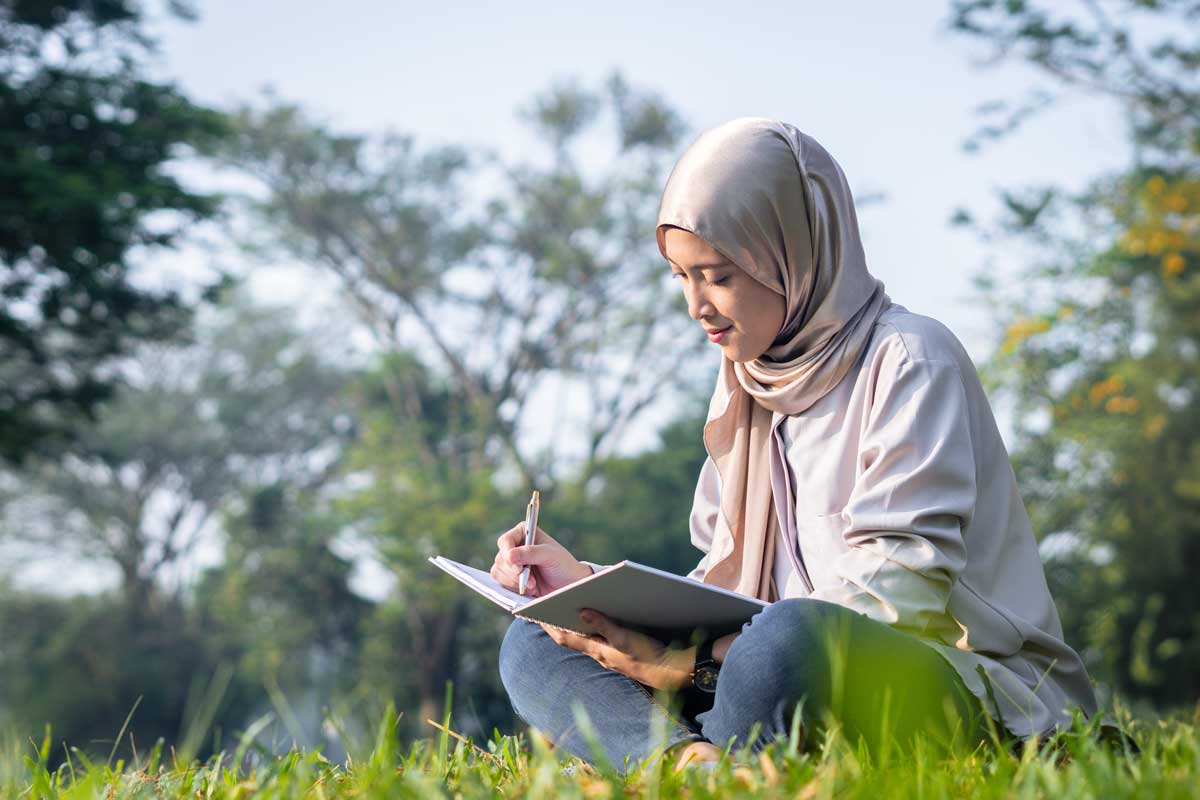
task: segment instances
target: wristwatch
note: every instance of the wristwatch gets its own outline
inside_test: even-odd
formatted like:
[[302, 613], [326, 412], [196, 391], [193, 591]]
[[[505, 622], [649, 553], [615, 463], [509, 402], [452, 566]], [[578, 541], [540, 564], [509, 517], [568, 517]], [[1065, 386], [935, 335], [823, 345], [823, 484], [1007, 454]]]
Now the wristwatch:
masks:
[[715, 694], [719, 672], [719, 665], [712, 659], [713, 639], [709, 639], [698, 645], [693, 672], [693, 686], [700, 691]]

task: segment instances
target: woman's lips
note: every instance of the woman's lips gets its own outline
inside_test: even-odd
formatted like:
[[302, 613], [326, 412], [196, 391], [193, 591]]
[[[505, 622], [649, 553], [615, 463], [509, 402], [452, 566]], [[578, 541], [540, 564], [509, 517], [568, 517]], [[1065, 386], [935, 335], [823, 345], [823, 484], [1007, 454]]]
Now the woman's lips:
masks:
[[732, 328], [732, 325], [724, 328], [713, 331], [706, 330], [709, 340], [715, 343], [719, 343]]

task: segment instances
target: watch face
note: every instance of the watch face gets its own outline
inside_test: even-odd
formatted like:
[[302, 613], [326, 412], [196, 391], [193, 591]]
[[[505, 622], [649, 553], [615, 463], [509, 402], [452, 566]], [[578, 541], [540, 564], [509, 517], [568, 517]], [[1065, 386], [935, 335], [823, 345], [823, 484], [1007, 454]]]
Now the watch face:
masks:
[[715, 692], [719, 673], [719, 670], [711, 666], [702, 666], [696, 670], [694, 684], [697, 689], [707, 692]]

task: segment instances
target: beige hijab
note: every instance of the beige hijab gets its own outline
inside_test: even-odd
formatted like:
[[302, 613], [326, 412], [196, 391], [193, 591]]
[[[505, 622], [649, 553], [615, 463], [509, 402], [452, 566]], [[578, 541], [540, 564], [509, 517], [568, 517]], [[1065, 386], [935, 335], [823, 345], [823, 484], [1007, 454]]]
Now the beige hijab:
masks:
[[705, 446], [720, 475], [721, 504], [704, 581], [771, 602], [778, 598], [772, 577], [776, 537], [780, 534], [771, 493], [769, 440], [773, 413], [801, 414], [827, 393], [860, 361], [876, 319], [890, 302], [883, 285], [867, 269], [851, 192], [841, 168], [819, 143], [790, 124], [763, 117], [742, 117], [703, 132], [681, 157], [670, 174], [661, 201], [656, 233], [664, 258], [664, 225], [690, 230], [786, 301], [785, 323], [772, 346], [756, 360], [735, 364], [723, 358], [703, 435]]

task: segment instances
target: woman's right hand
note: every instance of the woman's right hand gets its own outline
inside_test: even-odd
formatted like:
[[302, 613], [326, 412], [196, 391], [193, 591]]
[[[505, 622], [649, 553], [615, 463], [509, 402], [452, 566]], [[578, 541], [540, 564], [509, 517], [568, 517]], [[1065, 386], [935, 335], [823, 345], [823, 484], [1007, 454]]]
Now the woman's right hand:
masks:
[[580, 562], [564, 547], [538, 527], [532, 545], [524, 545], [526, 523], [522, 521], [497, 539], [498, 551], [489, 575], [510, 591], [518, 591], [520, 574], [525, 565], [532, 565], [526, 589], [526, 596], [541, 596], [592, 574], [591, 568]]

